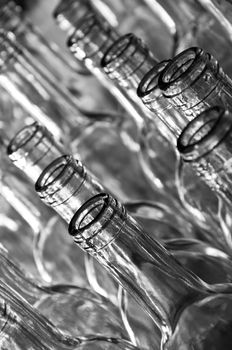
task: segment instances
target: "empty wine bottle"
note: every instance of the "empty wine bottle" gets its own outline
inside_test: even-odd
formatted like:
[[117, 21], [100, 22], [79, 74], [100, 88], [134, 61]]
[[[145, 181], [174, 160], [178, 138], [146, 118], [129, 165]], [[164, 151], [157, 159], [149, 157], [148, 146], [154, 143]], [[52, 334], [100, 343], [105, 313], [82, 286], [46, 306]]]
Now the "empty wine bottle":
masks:
[[198, 46], [211, 53], [220, 61], [223, 68], [230, 77], [232, 72], [229, 58], [231, 54], [231, 38], [224, 29], [220, 22], [213, 17], [211, 13], [206, 10], [201, 4], [201, 1], [189, 0], [179, 0], [175, 2], [171, 0], [157, 0], [153, 1], [149, 0], [145, 0], [147, 4], [151, 7], [155, 14], [160, 13], [160, 7], [164, 9], [164, 11], [170, 16], [166, 16], [166, 23], [173, 28], [175, 35], [175, 48], [173, 55], [177, 54], [189, 47], [194, 46]]
[[[70, 258], [67, 251], [71, 254], [72, 246], [71, 241], [62, 233], [66, 231], [65, 224], [53, 211], [44, 206], [34, 192], [33, 185], [26, 179], [24, 174], [17, 169], [9, 160], [6, 156], [6, 147], [0, 147], [1, 153], [2, 174], [1, 181], [1, 194], [4, 198], [6, 208], [2, 207], [2, 212], [11, 219], [15, 218], [15, 224], [16, 228], [12, 229], [7, 227], [1, 230], [1, 239], [11, 254], [15, 254], [19, 261], [23, 263], [25, 267], [31, 267], [34, 277], [40, 273], [41, 278], [47, 282], [65, 283], [74, 283], [84, 287], [88, 284], [86, 279], [83, 255], [81, 251], [77, 261], [75, 257], [72, 265], [70, 265]], [[14, 159], [18, 166], [23, 167], [28, 176], [35, 181], [40, 173], [39, 170], [42, 165], [50, 160], [51, 154], [58, 152], [59, 146], [55, 145], [50, 148], [53, 138], [48, 135], [42, 127], [38, 128], [34, 124], [32, 128], [26, 127], [18, 138], [16, 137], [15, 142], [11, 142], [11, 151], [14, 155]], [[53, 254], [60, 246], [65, 246], [67, 250], [65, 254]], [[23, 146], [25, 146], [24, 150], [27, 157], [27, 163], [23, 157]], [[73, 273], [73, 269], [76, 264], [79, 270]], [[21, 228], [24, 222], [25, 228], [25, 232]], [[15, 155], [13, 151], [15, 145]], [[36, 263], [37, 270], [34, 268]], [[28, 261], [30, 256], [30, 264]], [[21, 141], [21, 147], [19, 147]]]
[[157, 11], [157, 13], [151, 12], [145, 1], [127, 1], [121, 0], [116, 3], [111, 0], [98, 0], [96, 1], [91, 1], [92, 5], [96, 7], [97, 9], [106, 19], [114, 27], [122, 34], [128, 32], [132, 32], [143, 39], [147, 43], [151, 50], [156, 56], [160, 60], [170, 57], [173, 51], [173, 34], [171, 29], [166, 23], [164, 16], [164, 9], [160, 7]]
[[[71, 218], [74, 214], [77, 207], [78, 208], [88, 199], [94, 194], [98, 194], [103, 188], [99, 183], [92, 180], [88, 173], [86, 174], [84, 167], [70, 156], [64, 156], [59, 158], [52, 163], [44, 170], [36, 183], [36, 189], [41, 199], [47, 204], [53, 207], [60, 216], [62, 216], [68, 224]], [[205, 245], [201, 244], [197, 245], [197, 241], [188, 240], [190, 235], [187, 230], [178, 230], [178, 226], [175, 226], [173, 214], [169, 216], [167, 211], [163, 208], [150, 202], [150, 213], [147, 213], [147, 217], [153, 217], [153, 225], [148, 226], [144, 220], [145, 217], [141, 216], [143, 208], [149, 210], [148, 203], [140, 203], [126, 202], [125, 205], [132, 214], [137, 217], [140, 222], [145, 223], [146, 227], [150, 229], [151, 236], [163, 241], [165, 245], [170, 246], [175, 251], [174, 247], [180, 247], [180, 250], [176, 249], [175, 255], [182, 257], [181, 248], [183, 250], [183, 261], [185, 259], [187, 265], [195, 265], [189, 252], [190, 259], [189, 263], [182, 247], [184, 242], [190, 253], [192, 246], [196, 261], [200, 256], [204, 256], [207, 261], [207, 253], [210, 257], [213, 255], [219, 259], [228, 259], [228, 255], [217, 250], [217, 249], [228, 250], [227, 243], [220, 235], [218, 231], [212, 232], [198, 232], [195, 237], [209, 243]], [[168, 241], [174, 237], [177, 238], [176, 244]], [[99, 272], [98, 277], [105, 286], [105, 281], [103, 281]], [[185, 237], [187, 241], [180, 241], [178, 245], [178, 240]], [[114, 293], [115, 285], [111, 291], [108, 290], [110, 294]], [[210, 247], [218, 247], [215, 249], [210, 249]], [[212, 266], [211, 262], [207, 263]], [[136, 214], [137, 207], [139, 209]]]
[[1, 1], [1, 13], [0, 20], [1, 28], [11, 33], [19, 44], [27, 50], [27, 54], [32, 58], [37, 68], [49, 79], [54, 82], [60, 87], [62, 86], [62, 90], [67, 90], [72, 94], [72, 98], [76, 103], [82, 112], [95, 116], [103, 114], [110, 114], [111, 110], [117, 109], [117, 105], [113, 100], [109, 93], [99, 84], [96, 78], [88, 74], [88, 71], [77, 61], [71, 56], [66, 48], [60, 39], [58, 44], [47, 40], [47, 36], [41, 34], [38, 28], [34, 26], [29, 18], [26, 18], [20, 6], [16, 5], [15, 1], [6, 1]]
[[183, 116], [183, 124], [191, 120], [202, 111], [212, 106], [225, 104], [227, 106], [231, 106], [232, 101], [231, 97], [232, 85], [232, 81], [224, 72], [217, 60], [210, 54], [199, 48], [195, 47], [186, 50], [179, 54], [168, 64], [159, 77], [159, 86], [163, 92], [164, 96], [169, 99], [170, 103], [176, 106]]
[[84, 62], [85, 66], [89, 69], [110, 92], [118, 101], [123, 107], [135, 120], [140, 121], [141, 118], [134, 103], [128, 97], [118, 84], [116, 87], [104, 73], [101, 67], [101, 60], [106, 50], [119, 36], [119, 34], [99, 12], [93, 7], [89, 1], [84, 1], [80, 0], [76, 1], [71, 0], [65, 3], [60, 2], [54, 13], [54, 15], [60, 27], [69, 32], [69, 38], [67, 43], [69, 48], [77, 60]]
[[[159, 119], [155, 119], [152, 114], [142, 105], [136, 93], [137, 87], [141, 79], [157, 62], [149, 50], [140, 39], [132, 34], [126, 34], [114, 42], [108, 49], [103, 57], [101, 63], [107, 75], [114, 81], [120, 85], [130, 96], [136, 104], [142, 118], [141, 124], [137, 123], [137, 127], [140, 134], [138, 137], [141, 144], [140, 148], [144, 160], [141, 159], [142, 167], [146, 160], [149, 164], [147, 172], [147, 176], [154, 185], [156, 185], [155, 177], [165, 186], [167, 177], [167, 182], [170, 181], [171, 187], [169, 193], [175, 188], [174, 180], [170, 176], [171, 173], [175, 173], [175, 154], [171, 149], [172, 143], [170, 143], [171, 133]], [[153, 177], [148, 174], [153, 172]], [[167, 160], [163, 163], [163, 159]]]
[[[116, 278], [136, 299], [146, 310], [158, 326], [161, 332], [161, 349], [175, 349], [179, 348], [188, 349], [192, 346], [196, 349], [205, 349], [214, 344], [214, 348], [218, 350], [222, 347], [229, 350], [231, 342], [231, 334], [230, 330], [232, 301], [231, 296], [231, 285], [217, 285], [209, 286], [189, 271], [184, 269], [158, 242], [150, 238], [136, 222], [126, 212], [124, 207], [116, 200], [107, 194], [99, 194], [87, 201], [76, 213], [70, 223], [69, 232], [73, 237], [74, 241], [86, 251], [94, 256], [105, 268], [113, 274]], [[194, 321], [194, 328], [191, 327]]]
[[220, 24], [224, 30], [228, 37], [231, 42], [232, 38], [232, 6], [230, 0], [224, 1], [223, 2], [219, 0], [199, 0], [200, 4], [209, 12], [214, 16], [214, 17]]
[[[219, 106], [208, 109], [188, 124], [182, 133], [178, 140], [178, 149], [184, 161], [191, 163], [197, 174], [207, 183], [210, 188], [221, 196], [226, 202], [229, 207], [231, 206], [231, 187], [230, 172], [231, 152], [230, 148], [231, 140], [231, 117], [230, 113], [221, 107]], [[231, 237], [229, 236], [227, 241], [231, 243]]]
[[[57, 326], [61, 331], [78, 336], [90, 334], [95, 334], [120, 337], [126, 339], [126, 333], [118, 309], [108, 300], [100, 296], [96, 293], [90, 290], [76, 286], [66, 285], [55, 285], [45, 286], [38, 284], [28, 276], [15, 263], [1, 247], [0, 249], [1, 271], [0, 269], [1, 280], [15, 291], [32, 305]], [[101, 314], [101, 324], [97, 321]]]
[[52, 81], [46, 77], [39, 71], [31, 58], [26, 55], [26, 49], [21, 47], [10, 35], [1, 31], [0, 36], [0, 55], [1, 59], [0, 78], [0, 84], [23, 108], [26, 112], [36, 120], [45, 125], [50, 129], [57, 139], [62, 139], [62, 133], [69, 135], [69, 140], [77, 139], [82, 130], [93, 124], [93, 118], [84, 116], [70, 96]]
[[[168, 64], [164, 62], [154, 67], [142, 80], [138, 88], [138, 93], [147, 107], [157, 114], [173, 132], [178, 137], [185, 126], [201, 112], [210, 106], [217, 104], [225, 105], [229, 106], [231, 102], [231, 83], [229, 78], [224, 74], [217, 61], [210, 55], [198, 48], [190, 48], [178, 55], [171, 61]], [[182, 170], [182, 165], [180, 161], [177, 177], [179, 195], [183, 204], [192, 215], [198, 218], [197, 220], [202, 223], [203, 227], [208, 226], [210, 231], [224, 230], [224, 222], [218, 218], [217, 198], [213, 197], [210, 193], [207, 187], [202, 184], [202, 181], [196, 179], [191, 169], [185, 169], [185, 174]], [[163, 89], [162, 92], [159, 87]]]
[[97, 335], [95, 337], [94, 335], [86, 337], [74, 337], [60, 332], [47, 318], [43, 316], [34, 308], [29, 304], [16, 292], [1, 281], [0, 286], [0, 322], [1, 326], [0, 337], [0, 343], [3, 350], [16, 348], [26, 350], [32, 349], [39, 350], [53, 350], [57, 349], [59, 350], [94, 349], [105, 349], [106, 347], [113, 350], [120, 349], [128, 350], [137, 349], [126, 340]]

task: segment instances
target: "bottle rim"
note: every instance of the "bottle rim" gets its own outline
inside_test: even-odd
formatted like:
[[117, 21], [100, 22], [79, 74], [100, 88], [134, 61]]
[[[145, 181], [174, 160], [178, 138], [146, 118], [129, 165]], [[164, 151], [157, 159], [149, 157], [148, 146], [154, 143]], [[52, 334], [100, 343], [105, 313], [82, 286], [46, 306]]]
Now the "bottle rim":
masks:
[[159, 80], [159, 86], [162, 91], [164, 91], [164, 95], [167, 97], [173, 97], [177, 95], [182, 92], [193, 84], [205, 71], [211, 59], [211, 55], [206, 52], [202, 49], [198, 47], [192, 47], [183, 51], [172, 59], [160, 75]]
[[[104, 214], [106, 209], [110, 203], [111, 201], [111, 197], [109, 194], [105, 193], [99, 193], [88, 200], [78, 209], [70, 221], [68, 230], [70, 235], [73, 236], [82, 235], [84, 231], [88, 229], [102, 218]], [[99, 208], [99, 211], [97, 215], [89, 222], [83, 225], [82, 225], [87, 216], [93, 210], [97, 208]]]
[[44, 127], [37, 122], [35, 122], [31, 124], [24, 127], [18, 131], [15, 135], [10, 141], [7, 148], [7, 153], [10, 157], [16, 152], [22, 148], [29, 142], [34, 138], [38, 131], [44, 131]]
[[109, 65], [124, 54], [130, 46], [131, 45], [136, 44], [136, 45], [142, 41], [132, 33], [128, 33], [122, 36], [121, 36], [116, 40], [110, 46], [106, 51], [101, 61], [101, 66], [105, 69], [107, 69], [108, 64]]
[[159, 78], [160, 75], [165, 68], [170, 62], [172, 60], [163, 60], [157, 64], [149, 71], [145, 74], [138, 86], [137, 91], [137, 95], [142, 99], [143, 99], [152, 93], [157, 89], [160, 91], [158, 82]]
[[208, 109], [200, 114], [187, 125], [182, 132], [177, 141], [177, 148], [185, 162], [190, 162], [195, 161], [201, 157], [205, 156], [218, 146], [219, 143], [231, 132], [232, 128], [232, 120], [230, 115], [228, 111], [222, 106], [215, 106]]
[[[50, 189], [53, 194], [58, 191], [69, 182], [72, 177], [76, 172], [78, 170], [77, 165], [80, 166], [83, 172], [85, 171], [83, 165], [79, 161], [75, 159], [70, 155], [64, 155], [57, 158], [46, 167], [40, 175], [35, 184], [35, 189], [38, 194], [42, 196]], [[67, 174], [67, 168], [72, 168], [71, 172]], [[56, 185], [55, 192], [52, 187]]]

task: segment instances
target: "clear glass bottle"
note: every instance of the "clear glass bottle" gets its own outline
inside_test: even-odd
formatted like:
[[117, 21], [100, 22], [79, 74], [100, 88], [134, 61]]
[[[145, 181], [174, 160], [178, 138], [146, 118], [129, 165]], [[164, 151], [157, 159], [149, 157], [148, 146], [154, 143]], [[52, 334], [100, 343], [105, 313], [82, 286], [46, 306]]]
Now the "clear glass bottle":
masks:
[[106, 194], [100, 194], [88, 200], [76, 213], [69, 224], [69, 232], [73, 237], [74, 241], [87, 252], [95, 257], [133, 296], [146, 310], [160, 329], [161, 335], [161, 349], [189, 349], [192, 345], [196, 349], [206, 349], [208, 344], [214, 344], [216, 349], [221, 349], [222, 343], [229, 350], [227, 342], [231, 345], [231, 336], [229, 331], [231, 320], [231, 285], [217, 285], [209, 286], [189, 271], [184, 269], [163, 247], [160, 243], [149, 237], [139, 225], [126, 213], [125, 209], [118, 201]]
[[93, 7], [89, 1], [80, 0], [76, 1], [71, 0], [66, 2], [60, 2], [55, 11], [54, 15], [60, 27], [64, 29], [68, 32], [69, 36], [67, 44], [69, 48], [77, 60], [82, 61], [87, 68], [96, 76], [100, 83], [104, 85], [130, 115], [136, 120], [141, 122], [141, 117], [138, 112], [136, 106], [128, 97], [119, 85], [115, 85], [104, 73], [101, 67], [101, 60], [106, 50], [119, 36], [119, 34], [99, 12]]
[[84, 127], [86, 129], [94, 121], [84, 116], [72, 100], [72, 98], [61, 89], [53, 82], [47, 79], [37, 68], [33, 61], [26, 54], [26, 49], [23, 50], [8, 33], [0, 32], [1, 59], [0, 70], [0, 84], [23, 108], [26, 112], [36, 120], [45, 125], [51, 130], [57, 139], [62, 139], [62, 134], [69, 135], [69, 140], [77, 139]]
[[[45, 132], [43, 127], [37, 127], [34, 123], [32, 128], [26, 127], [18, 138], [16, 137], [9, 147], [15, 162], [19, 168], [24, 168], [24, 174], [17, 169], [8, 159], [6, 153], [6, 146], [0, 147], [1, 155], [1, 194], [4, 198], [5, 206], [2, 206], [2, 212], [10, 219], [15, 220], [15, 224], [16, 228], [7, 227], [1, 231], [1, 240], [6, 246], [10, 253], [21, 261], [25, 267], [32, 268], [33, 277], [40, 274], [40, 278], [46, 282], [61, 283], [72, 283], [81, 286], [87, 286], [88, 284], [85, 272], [84, 257], [82, 253], [77, 257], [72, 257], [72, 264], [70, 264], [70, 257], [73, 246], [68, 238], [64, 233], [66, 229], [65, 223], [40, 201], [34, 190], [32, 185], [25, 176], [26, 173], [32, 182], [37, 179], [43, 168], [59, 151], [59, 145], [48, 142], [55, 140]], [[66, 250], [59, 254], [54, 254], [62, 245]], [[27, 156], [27, 163], [23, 156], [23, 146], [25, 146], [24, 150]], [[25, 226], [25, 233], [23, 230], [23, 223]], [[28, 261], [30, 256], [30, 264]]]
[[[229, 105], [231, 98], [230, 89], [230, 79], [224, 74], [217, 61], [210, 55], [198, 48], [190, 48], [178, 55], [169, 62], [162, 62], [156, 66], [144, 76], [138, 88], [138, 93], [145, 105], [161, 119], [169, 128], [177, 138], [185, 126], [203, 110], [215, 104]], [[226, 233], [226, 226], [224, 222], [218, 215], [218, 200], [202, 182], [200, 179], [198, 180], [192, 171], [191, 167], [187, 168], [187, 166], [183, 172], [181, 159], [180, 161], [176, 178], [178, 185], [179, 196], [184, 206], [202, 225], [202, 227], [208, 226], [208, 230], [212, 232], [223, 231], [224, 236]]]
[[[178, 140], [177, 146], [184, 162], [192, 163], [191, 164], [196, 172], [207, 184], [210, 188], [221, 196], [226, 202], [230, 209], [231, 206], [231, 183], [230, 174], [231, 152], [231, 130], [232, 126], [230, 113], [220, 106], [208, 109], [188, 124], [180, 136]], [[229, 234], [228, 241], [231, 245], [231, 238]]]
[[[0, 23], [2, 28], [6, 31], [10, 32], [18, 43], [27, 50], [27, 55], [33, 59], [37, 69], [49, 79], [57, 84], [63, 90], [69, 91], [79, 108], [84, 114], [93, 111], [92, 114], [110, 114], [110, 111], [118, 108], [116, 103], [107, 91], [100, 85], [95, 77], [91, 76], [81, 63], [75, 60], [69, 53], [65, 46], [62, 46], [62, 40], [56, 42], [48, 40], [45, 34], [41, 34], [39, 29], [32, 24], [33, 19], [26, 18], [20, 6], [16, 5], [15, 1], [6, 1], [1, 2], [1, 10]], [[56, 37], [55, 39], [60, 39]]]
[[[158, 116], [162, 115], [162, 105], [160, 112], [158, 102], [161, 97], [162, 101], [165, 96], [167, 108], [165, 119], [165, 113], [163, 119], [176, 136], [179, 136], [186, 124], [202, 111], [211, 106], [222, 104], [231, 105], [231, 91], [232, 83], [229, 77], [225, 74], [217, 61], [208, 53], [197, 47], [193, 47], [186, 50], [173, 58], [170, 62], [157, 65], [154, 69], [147, 73], [141, 82], [138, 88], [138, 94], [149, 109], [158, 112]], [[173, 106], [176, 110], [172, 120], [168, 113]]]
[[[102, 295], [109, 297], [115, 302], [115, 284], [111, 280], [99, 266], [94, 266], [91, 260], [86, 257], [83, 260], [83, 255], [80, 251], [79, 260], [76, 259], [75, 248], [69, 238], [64, 234], [65, 228], [63, 222], [50, 211], [42, 206], [36, 203], [37, 196], [34, 198], [31, 192], [33, 202], [39, 211], [40, 221], [38, 225], [40, 229], [34, 244], [33, 250], [36, 257], [37, 265], [48, 273], [48, 278], [54, 282], [73, 283], [78, 283], [78, 285], [86, 285], [85, 273], [83, 274], [85, 268], [88, 281], [92, 288]], [[27, 126], [18, 132], [8, 145], [7, 150], [8, 155], [15, 166], [22, 170], [29, 180], [34, 184], [45, 168], [48, 166], [51, 171], [55, 170], [58, 178], [57, 167], [60, 168], [60, 174], [65, 176], [65, 167], [68, 167], [69, 157], [62, 156], [65, 152], [64, 148], [54, 140], [54, 138], [45, 127], [36, 122]], [[134, 195], [141, 192], [144, 196], [145, 192], [140, 190], [141, 186], [140, 184], [137, 189], [128, 183], [126, 185], [126, 194], [123, 185], [124, 182], [117, 179], [112, 181], [108, 175], [109, 186], [112, 190], [123, 198], [128, 198], [131, 191]], [[90, 171], [83, 168], [82, 172], [76, 175], [79, 177], [83, 176], [80, 181], [87, 182], [86, 200], [89, 196], [88, 191], [93, 190], [95, 194], [104, 189], [101, 183], [92, 175]], [[153, 209], [152, 217], [154, 219], [164, 215], [170, 226], [174, 222], [174, 218], [169, 209], [157, 203], [157, 212]], [[142, 205], [138, 202], [133, 204], [137, 212], [135, 215], [144, 216], [144, 212], [143, 207], [147, 205], [147, 201], [142, 201]], [[69, 167], [69, 171], [71, 171], [74, 160]], [[60, 251], [60, 254], [54, 254], [54, 250]], [[54, 160], [61, 156], [60, 162]], [[83, 166], [79, 165], [77, 169], [81, 170]], [[113, 290], [113, 294], [109, 295], [109, 290]], [[73, 173], [77, 168], [73, 166]], [[99, 286], [104, 284], [104, 289]], [[101, 172], [106, 175], [106, 171]], [[129, 207], [132, 202], [128, 202]]]
[[[145, 44], [137, 37], [131, 33], [123, 36], [118, 39], [108, 48], [103, 57], [101, 63], [106, 73], [112, 81], [118, 83], [133, 100], [136, 104], [142, 118], [141, 125], [137, 122], [137, 127], [140, 133], [139, 138], [141, 145], [140, 147], [143, 159], [141, 162], [146, 164], [147, 157], [148, 166], [147, 177], [149, 178], [149, 171], [153, 174], [154, 180], [151, 175], [150, 181], [155, 184], [155, 178], [161, 182], [165, 188], [169, 180], [171, 185], [169, 189], [171, 192], [175, 188], [174, 179], [169, 177], [171, 173], [175, 173], [175, 154], [172, 149], [172, 143], [169, 139], [173, 140], [170, 132], [162, 122], [158, 119], [154, 119], [153, 115], [141, 104], [141, 100], [137, 97], [136, 90], [141, 79], [157, 62]], [[165, 162], [161, 161], [165, 158]]]
[[223, 1], [219, 0], [199, 0], [200, 4], [209, 12], [210, 12], [221, 25], [225, 31], [231, 42], [232, 38], [232, 5], [230, 0]]
[[223, 68], [230, 77], [232, 73], [231, 66], [229, 58], [231, 54], [231, 38], [228, 36], [220, 22], [213, 17], [211, 13], [204, 8], [199, 0], [178, 0], [174, 2], [171, 0], [145, 0], [148, 5], [150, 5], [152, 11], [156, 14], [160, 11], [160, 7], [164, 9], [164, 10], [170, 17], [166, 20], [169, 25], [171, 17], [171, 23], [176, 33], [175, 37], [176, 41], [176, 45], [173, 56], [192, 46], [197, 46], [201, 47], [206, 51], [210, 52], [220, 61]]
[[1, 349], [18, 349], [27, 350], [31, 349], [40, 350], [56, 350], [97, 349], [106, 349], [106, 347], [112, 350], [121, 349], [128, 350], [137, 349], [126, 340], [97, 335], [94, 335], [86, 337], [74, 337], [67, 334], [62, 334], [57, 327], [46, 318], [39, 313], [36, 309], [31, 306], [17, 293], [12, 289], [8, 287], [1, 281], [0, 286], [0, 321], [1, 327], [0, 336], [1, 334], [0, 341]]
[[[89, 334], [95, 334], [118, 337], [126, 339], [127, 337], [118, 309], [108, 300], [91, 290], [76, 286], [66, 285], [53, 285], [45, 286], [36, 283], [36, 280], [33, 280], [12, 260], [4, 249], [0, 248], [0, 258], [1, 264], [0, 275], [3, 282], [15, 291], [31, 305], [32, 305], [57, 326], [62, 331], [77, 336], [83, 336]], [[99, 325], [98, 318], [101, 317], [102, 322]]]
[[113, 26], [122, 34], [129, 32], [132, 32], [143, 39], [147, 43], [151, 50], [156, 56], [160, 60], [170, 57], [173, 51], [173, 33], [171, 28], [167, 24], [165, 15], [168, 16], [168, 15], [163, 8], [157, 6], [157, 13], [151, 12], [145, 1], [140, 1], [136, 0], [128, 1], [122, 0], [115, 2], [111, 0], [99, 0], [95, 1], [91, 1], [92, 5], [96, 7], [97, 9], [106, 19]]

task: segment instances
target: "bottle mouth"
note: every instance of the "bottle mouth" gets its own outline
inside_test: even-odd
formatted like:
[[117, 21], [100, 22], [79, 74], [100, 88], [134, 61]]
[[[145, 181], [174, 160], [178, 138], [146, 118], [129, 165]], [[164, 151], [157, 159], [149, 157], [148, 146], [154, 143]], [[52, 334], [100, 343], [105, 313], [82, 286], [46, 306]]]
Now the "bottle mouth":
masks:
[[[74, 237], [75, 242], [81, 245], [83, 249], [96, 251], [102, 249], [112, 241], [119, 233], [125, 223], [126, 217], [126, 210], [119, 202], [108, 194], [104, 193], [99, 193], [84, 203], [77, 211], [72, 218], [69, 225], [69, 234]], [[105, 229], [110, 226], [110, 229]]]
[[[150, 98], [153, 99], [157, 96], [157, 98], [160, 94], [160, 91], [158, 83], [159, 81], [159, 77], [160, 75], [170, 62], [172, 60], [164, 60], [154, 66], [149, 72], [147, 72], [141, 81], [137, 89], [137, 95], [145, 102], [149, 100]], [[157, 90], [157, 95], [156, 93]]]
[[[62, 189], [66, 190], [65, 186], [69, 186], [68, 185], [77, 174], [81, 180], [78, 184], [78, 189], [75, 189], [75, 192], [80, 188], [85, 180], [86, 171], [82, 164], [69, 155], [63, 155], [55, 160], [50, 164], [46, 167], [39, 177], [35, 185], [35, 189], [39, 195], [41, 199], [48, 202], [51, 206], [52, 203], [50, 203], [52, 196], [58, 194]], [[71, 195], [68, 187], [67, 192], [68, 198], [64, 198], [66, 200], [74, 194], [72, 192]]]
[[61, 29], [66, 31], [72, 28], [74, 29], [75, 25], [79, 23], [79, 20], [85, 18], [92, 9], [91, 5], [87, 2], [89, 1], [75, 0], [68, 0], [64, 1], [61, 1], [55, 9], [53, 13], [53, 17], [54, 17], [58, 25]]
[[141, 40], [131, 33], [122, 36], [118, 39], [108, 48], [103, 57], [101, 63], [102, 67], [106, 70], [107, 70], [109, 65], [110, 67], [112, 63], [116, 63], [115, 60], [122, 58], [123, 61], [130, 57], [131, 53], [132, 55], [134, 53], [129, 50], [128, 52], [128, 49], [132, 47], [133, 51], [135, 51], [137, 46], [141, 44]]
[[188, 124], [182, 132], [177, 142], [177, 148], [185, 162], [189, 162], [194, 161], [201, 157], [206, 155], [214, 149], [232, 129], [232, 121], [228, 111], [227, 111], [221, 106], [217, 106], [210, 108], [199, 115]]
[[94, 13], [90, 13], [84, 18], [79, 21], [76, 29], [69, 38], [67, 44], [71, 52], [80, 60], [90, 59], [96, 55], [100, 54], [102, 56], [108, 44], [113, 38], [113, 34], [110, 27], [105, 23], [101, 23], [100, 19]]
[[168, 97], [174, 96], [179, 94], [193, 84], [204, 72], [210, 60], [211, 56], [200, 48], [196, 47], [192, 47], [182, 52], [173, 58], [165, 68], [159, 78], [159, 85], [160, 89], [164, 91], [165, 96]]
[[[7, 153], [9, 157], [13, 160], [14, 158], [14, 154], [21, 149], [26, 145], [30, 143], [31, 139], [32, 141], [38, 133], [39, 131], [43, 131], [43, 127], [36, 122], [33, 123], [33, 124], [26, 126], [17, 133], [11, 140], [7, 148]], [[42, 137], [42, 133], [41, 133], [38, 138], [37, 137], [31, 146], [31, 148], [35, 147]]]
[[101, 61], [101, 65], [110, 78], [115, 79], [126, 79], [131, 76], [142, 66], [149, 56], [149, 51], [147, 47], [143, 44], [142, 40], [137, 37], [134, 34], [130, 33], [121, 37], [117, 40], [108, 48], [103, 57]]

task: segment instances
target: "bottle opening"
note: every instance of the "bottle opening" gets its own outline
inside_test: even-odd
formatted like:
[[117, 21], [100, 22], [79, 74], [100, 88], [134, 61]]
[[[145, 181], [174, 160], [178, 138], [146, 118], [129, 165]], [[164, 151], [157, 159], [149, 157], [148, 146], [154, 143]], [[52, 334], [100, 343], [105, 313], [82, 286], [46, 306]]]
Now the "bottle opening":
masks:
[[74, 28], [79, 23], [77, 22], [83, 18], [90, 12], [91, 8], [90, 4], [86, 1], [74, 0], [67, 0], [65, 1], [60, 1], [60, 2], [53, 13], [53, 16], [61, 29], [67, 31]]
[[117, 40], [109, 47], [102, 59], [101, 64], [104, 69], [106, 67], [115, 61], [117, 59], [122, 56], [126, 53], [126, 58], [128, 55], [127, 51], [131, 44], [133, 45], [137, 45], [138, 40], [139, 39], [132, 34], [133, 33], [128, 33]]
[[70, 181], [74, 174], [76, 168], [75, 161], [72, 156], [65, 155], [58, 158], [45, 168], [39, 177], [35, 185], [35, 188], [38, 193], [42, 195], [46, 193], [50, 193], [51, 194], [56, 192], [62, 188]]
[[70, 223], [69, 227], [69, 231], [70, 235], [75, 236], [82, 233], [86, 230], [90, 228], [96, 227], [95, 228], [97, 232], [100, 228], [100, 223], [101, 219], [105, 213], [110, 201], [110, 195], [103, 193], [101, 193], [91, 198], [82, 205], [77, 211], [73, 217]]
[[9, 155], [10, 159], [14, 152], [16, 152], [20, 149], [22, 148], [32, 140], [40, 129], [41, 129], [41, 126], [36, 122], [32, 124], [28, 126], [27, 126], [20, 130], [10, 142], [7, 148], [7, 154]]
[[168, 64], [169, 64], [170, 60], [164, 60], [153, 67], [149, 72], [145, 74], [144, 78], [141, 81], [138, 87], [137, 91], [137, 95], [142, 99], [152, 93], [153, 93], [154, 95], [156, 88], [159, 95], [160, 93], [158, 87], [159, 76]]
[[160, 75], [159, 80], [159, 85], [160, 89], [165, 91], [165, 97], [174, 96], [180, 93], [188, 87], [204, 72], [206, 65], [210, 58], [210, 54], [205, 53], [202, 49], [195, 47], [186, 50], [181, 53], [173, 58], [166, 67]]
[[229, 117], [228, 112], [223, 107], [219, 106], [215, 106], [205, 111], [198, 116], [188, 124], [181, 134], [177, 142], [177, 147], [182, 156], [185, 161], [191, 161], [195, 160], [200, 157], [205, 155], [214, 149], [230, 130], [231, 132], [232, 122]]
[[110, 28], [107, 27], [100, 23], [99, 19], [94, 14], [90, 14], [86, 17], [79, 21], [77, 28], [68, 40], [67, 44], [71, 52], [73, 52], [76, 57], [80, 60], [82, 60], [94, 57], [96, 54], [100, 53], [108, 41], [111, 35]]

